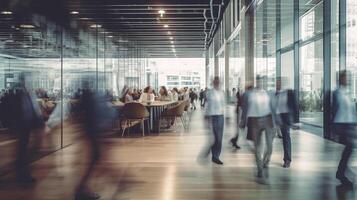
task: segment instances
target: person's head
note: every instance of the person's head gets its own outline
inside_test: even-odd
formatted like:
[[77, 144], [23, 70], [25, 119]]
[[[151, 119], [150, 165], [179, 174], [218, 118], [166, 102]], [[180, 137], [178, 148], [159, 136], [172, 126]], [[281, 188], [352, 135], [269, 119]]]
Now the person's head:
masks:
[[212, 82], [212, 84], [215, 89], [219, 89], [220, 85], [220, 80], [218, 76], [215, 76]]
[[339, 72], [339, 85], [342, 86], [347, 86], [348, 82], [348, 72], [345, 70], [343, 70]]
[[147, 86], [144, 90], [144, 93], [152, 94], [153, 92], [153, 88], [152, 90], [151, 86]]
[[175, 86], [172, 90], [172, 92], [177, 93], [178, 95], [179, 92], [177, 88]]
[[163, 96], [168, 96], [168, 92], [165, 86], [161, 86], [159, 92], [160, 95]]

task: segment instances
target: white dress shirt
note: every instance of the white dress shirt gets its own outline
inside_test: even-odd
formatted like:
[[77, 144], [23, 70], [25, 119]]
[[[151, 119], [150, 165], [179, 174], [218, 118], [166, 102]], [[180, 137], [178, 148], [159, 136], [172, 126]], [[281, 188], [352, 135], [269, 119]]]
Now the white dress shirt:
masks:
[[338, 104], [338, 108], [335, 115], [334, 120], [335, 123], [357, 123], [357, 119], [356, 104], [352, 99], [350, 96], [350, 94], [346, 88], [345, 87], [341, 87], [335, 92], [337, 92], [336, 103]]
[[248, 106], [247, 117], [263, 117], [268, 115], [271, 114], [270, 99], [269, 95], [268, 94], [265, 90], [261, 89], [254, 89], [253, 91], [249, 93], [248, 100]]
[[210, 89], [207, 91], [206, 106], [205, 115], [208, 116], [220, 115], [224, 115], [224, 109], [225, 101], [224, 92], [221, 90], [214, 89]]

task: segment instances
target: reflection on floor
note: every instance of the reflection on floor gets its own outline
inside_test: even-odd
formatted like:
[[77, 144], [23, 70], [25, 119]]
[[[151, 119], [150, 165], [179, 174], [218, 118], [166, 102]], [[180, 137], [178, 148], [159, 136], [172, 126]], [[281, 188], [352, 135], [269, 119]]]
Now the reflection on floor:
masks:
[[[196, 164], [197, 154], [206, 143], [207, 129], [202, 119], [202, 111], [197, 111], [192, 114], [190, 131], [186, 132], [181, 129], [170, 132], [164, 132], [159, 135], [153, 135], [142, 138], [140, 134], [125, 138], [121, 138], [116, 135], [109, 135], [103, 139], [103, 150], [102, 159], [92, 178], [91, 187], [103, 197], [100, 199], [144, 199], [159, 200], [190, 199], [199, 200], [210, 199], [214, 200], [233, 199], [301, 199], [305, 200], [328, 199], [356, 199], [356, 190], [347, 191], [337, 187], [338, 183], [334, 177], [342, 146], [325, 140], [315, 135], [300, 131], [293, 131], [293, 162], [290, 169], [281, 168], [282, 158], [282, 143], [280, 139], [275, 140], [273, 157], [271, 164], [269, 185], [256, 184], [254, 176], [255, 172], [253, 156], [250, 149], [250, 145], [242, 137], [240, 143], [243, 150], [233, 151], [228, 144], [228, 140], [236, 130], [232, 118], [227, 120], [222, 158], [224, 166], [210, 164], [203, 166]], [[17, 199], [37, 200], [52, 199], [73, 199], [72, 195], [86, 161], [84, 142], [78, 142], [73, 145], [41, 159], [33, 164], [33, 174], [40, 181], [32, 188], [20, 188], [3, 179], [0, 188], [0, 198], [8, 200]], [[355, 161], [353, 165], [355, 170], [357, 165]]]

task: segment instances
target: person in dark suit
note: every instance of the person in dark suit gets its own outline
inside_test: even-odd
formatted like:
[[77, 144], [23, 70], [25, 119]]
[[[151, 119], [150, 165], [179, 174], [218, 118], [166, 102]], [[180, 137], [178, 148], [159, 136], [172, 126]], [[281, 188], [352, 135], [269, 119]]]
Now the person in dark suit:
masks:
[[28, 147], [29, 143], [30, 135], [33, 130], [44, 126], [44, 122], [40, 113], [35, 110], [34, 103], [30, 95], [26, 88], [25, 82], [25, 78], [24, 74], [20, 74], [19, 79], [20, 81], [18, 86], [14, 88], [15, 92], [4, 102], [8, 107], [9, 127], [11, 132], [15, 134], [18, 140], [15, 164], [16, 178], [19, 183], [34, 183], [35, 179], [31, 175], [29, 164], [29, 152]]
[[276, 124], [279, 128], [282, 134], [284, 154], [284, 159], [283, 157], [284, 162], [283, 167], [288, 169], [292, 160], [291, 157], [291, 143], [290, 130], [293, 123], [297, 122], [297, 118], [298, 106], [294, 90], [290, 89], [283, 89], [283, 86], [286, 86], [287, 82], [286, 77], [277, 77], [276, 88], [275, 101], [276, 105], [275, 110], [275, 120]]
[[[235, 94], [236, 102], [236, 113], [237, 125], [239, 126], [240, 121], [240, 117], [242, 110], [241, 112], [241, 108], [243, 104], [243, 95], [239, 88]], [[237, 127], [237, 130], [234, 137], [230, 139], [230, 142], [233, 148], [234, 147], [235, 149], [239, 149], [242, 148], [238, 145], [239, 131], [239, 127]]]
[[339, 86], [333, 93], [332, 113], [332, 117], [334, 132], [339, 135], [341, 143], [345, 145], [345, 147], [342, 153], [341, 157], [336, 174], [336, 178], [340, 181], [342, 185], [349, 187], [353, 187], [353, 183], [347, 178], [346, 173], [348, 163], [353, 152], [353, 149], [356, 145], [357, 118], [356, 103], [352, 100], [351, 95], [348, 89], [348, 82], [349, 72], [345, 71], [340, 71], [339, 78]]

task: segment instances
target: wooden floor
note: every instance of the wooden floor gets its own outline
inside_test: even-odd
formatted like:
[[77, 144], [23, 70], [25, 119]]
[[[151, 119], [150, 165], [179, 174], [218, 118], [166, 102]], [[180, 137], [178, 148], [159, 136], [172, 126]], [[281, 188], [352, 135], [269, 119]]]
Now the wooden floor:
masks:
[[[346, 199], [357, 200], [356, 189], [348, 191], [340, 187], [334, 177], [340, 154], [343, 147], [335, 143], [324, 140], [318, 136], [301, 131], [293, 131], [292, 135], [293, 149], [293, 161], [290, 169], [282, 169], [282, 143], [280, 139], [276, 139], [274, 143], [274, 151], [271, 163], [269, 185], [262, 185], [255, 182], [255, 165], [250, 145], [243, 138], [239, 141], [243, 150], [233, 151], [228, 143], [235, 130], [235, 126], [227, 119], [222, 156], [223, 166], [210, 164], [201, 166], [196, 161], [197, 156], [207, 141], [208, 130], [203, 121], [202, 112], [198, 110], [192, 114], [190, 130], [185, 132], [179, 125], [177, 132], [164, 132], [159, 135], [153, 135], [142, 138], [140, 134], [122, 138], [114, 134], [106, 136], [102, 141], [102, 158], [92, 178], [91, 188], [101, 195], [101, 199], [116, 200], [142, 199], [161, 200], [202, 200], [210, 199], [214, 200], [235, 199], [285, 199], [318, 200]], [[2, 178], [0, 189], [0, 199], [9, 200], [46, 200], [56, 199], [67, 200], [72, 199], [74, 189], [86, 164], [86, 146], [84, 142], [80, 141], [62, 150], [36, 161], [33, 165], [33, 174], [38, 180], [37, 184], [29, 188], [18, 187], [6, 177]], [[354, 160], [352, 169], [356, 170], [357, 164]]]

